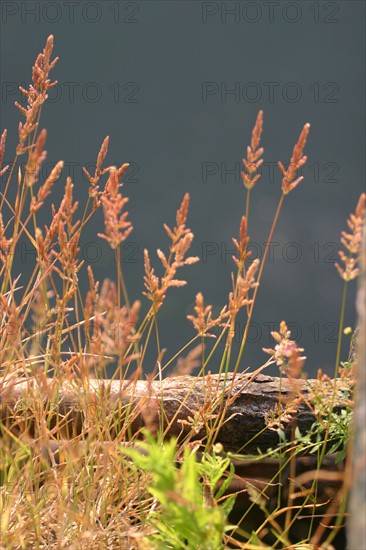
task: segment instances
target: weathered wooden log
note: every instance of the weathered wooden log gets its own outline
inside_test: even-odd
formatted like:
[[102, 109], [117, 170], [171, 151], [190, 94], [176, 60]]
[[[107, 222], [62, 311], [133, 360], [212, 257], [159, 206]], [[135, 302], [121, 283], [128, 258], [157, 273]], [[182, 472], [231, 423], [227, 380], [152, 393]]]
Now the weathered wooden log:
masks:
[[[221, 421], [215, 441], [222, 443], [225, 449], [250, 453], [274, 447], [278, 444], [278, 434], [273, 430], [266, 428], [266, 417], [280, 404], [292, 403], [291, 419], [286, 425], [286, 432], [290, 434], [294, 423], [303, 434], [309, 430], [316, 417], [309, 406], [310, 396], [310, 387], [315, 381], [296, 380], [296, 385], [288, 380], [255, 373], [247, 373], [234, 376], [230, 373], [226, 376], [210, 375], [203, 377], [183, 376], [156, 381], [116, 381], [89, 379], [82, 385], [80, 381], [59, 383], [56, 379], [46, 378], [12, 379], [8, 377], [0, 379], [0, 405], [2, 422], [19, 431], [26, 430], [31, 433], [35, 428], [40, 411], [46, 411], [48, 420], [47, 424], [50, 428], [57, 426], [63, 437], [69, 438], [81, 433], [87, 433], [92, 427], [97, 414], [103, 413], [113, 435], [129, 426], [129, 433], [136, 433], [143, 425], [163, 427], [166, 431], [166, 435], [185, 436], [189, 434], [195, 439], [205, 439], [210, 421], [212, 427], [219, 414]], [[335, 409], [339, 411], [342, 407], [341, 395], [336, 394]]]

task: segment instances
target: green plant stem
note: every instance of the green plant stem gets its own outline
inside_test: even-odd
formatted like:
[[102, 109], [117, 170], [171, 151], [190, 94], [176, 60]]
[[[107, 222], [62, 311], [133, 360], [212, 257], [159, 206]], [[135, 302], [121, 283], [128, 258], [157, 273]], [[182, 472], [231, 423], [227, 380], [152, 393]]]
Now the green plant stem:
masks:
[[[282, 453], [280, 453], [279, 462], [278, 488], [277, 499], [277, 505], [279, 509], [281, 507], [282, 489]], [[283, 412], [282, 411], [282, 406], [281, 399], [282, 391], [283, 373], [281, 367], [280, 368], [279, 391], [279, 403], [278, 401], [279, 411]], [[283, 446], [283, 442], [281, 438], [280, 437], [279, 446], [280, 451], [281, 451]]]
[[[341, 308], [339, 326], [337, 348], [334, 375], [334, 388], [332, 394], [331, 403], [329, 409], [329, 416], [331, 415], [333, 411], [337, 388], [336, 381], [338, 377], [340, 357], [341, 356], [342, 338], [344, 322], [346, 302], [348, 286], [348, 281], [345, 281], [343, 288]], [[329, 417], [328, 421], [325, 433], [323, 445], [322, 445], [320, 457], [318, 463], [319, 470], [324, 458], [329, 438]], [[342, 508], [345, 508], [346, 495], [345, 494], [340, 508], [341, 514], [337, 517], [336, 524], [337, 526], [343, 517]], [[317, 480], [314, 480], [312, 487], [316, 495], [317, 485], [318, 485]], [[333, 531], [328, 538], [333, 539], [337, 532], [336, 529], [334, 534]], [[310, 530], [312, 526], [310, 524], [309, 535], [310, 537]], [[330, 543], [330, 540], [326, 540]]]
[[176, 359], [194, 342], [199, 338], [199, 335], [197, 335], [188, 342], [177, 352], [174, 355], [162, 368], [162, 372], [163, 371]]
[[339, 367], [341, 352], [342, 342], [342, 338], [344, 323], [345, 311], [347, 294], [348, 286], [348, 281], [345, 281], [344, 284], [343, 289], [341, 309], [339, 325], [338, 337], [336, 357], [334, 375], [334, 379], [338, 378]]
[[157, 350], [158, 358], [161, 358], [161, 345], [160, 340], [158, 323], [157, 319], [157, 315], [155, 315], [154, 318], [154, 324], [155, 328], [156, 340]]

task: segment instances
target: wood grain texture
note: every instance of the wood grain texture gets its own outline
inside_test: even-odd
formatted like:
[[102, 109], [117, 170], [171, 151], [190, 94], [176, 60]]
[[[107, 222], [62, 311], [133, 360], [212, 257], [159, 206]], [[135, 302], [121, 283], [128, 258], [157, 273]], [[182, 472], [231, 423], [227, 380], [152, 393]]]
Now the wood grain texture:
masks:
[[[14, 423], [14, 417], [18, 419], [18, 429], [21, 430], [22, 418], [27, 417], [28, 428], [37, 413], [34, 409], [35, 401], [53, 415], [52, 425], [68, 426], [67, 438], [86, 431], [98, 406], [102, 408], [107, 418], [115, 418], [119, 415], [119, 428], [113, 423], [113, 430], [123, 429], [123, 419], [128, 410], [132, 432], [136, 432], [146, 423], [167, 428], [167, 435], [184, 436], [191, 432], [190, 418], [196, 418], [199, 423], [192, 439], [203, 439], [206, 434], [203, 419], [209, 415], [222, 414], [224, 420], [215, 441], [224, 444], [225, 450], [237, 451], [245, 446], [245, 453], [255, 452], [259, 449], [265, 450], [278, 444], [278, 434], [274, 430], [265, 429], [265, 418], [280, 401], [284, 403], [301, 395], [306, 399], [297, 404], [293, 419], [286, 427], [288, 434], [295, 422], [302, 433], [308, 431], [315, 419], [306, 403], [309, 399], [309, 384], [315, 381], [296, 380], [296, 388], [286, 379], [248, 373], [234, 378], [230, 373], [225, 380], [217, 375], [210, 375], [200, 378], [184, 376], [149, 382], [141, 381], [129, 382], [89, 379], [83, 388], [79, 382], [76, 390], [68, 381], [61, 385], [51, 378], [45, 378], [42, 382], [34, 380], [2, 379], [0, 387], [0, 403], [3, 422]], [[342, 402], [335, 402], [335, 410], [341, 410]]]

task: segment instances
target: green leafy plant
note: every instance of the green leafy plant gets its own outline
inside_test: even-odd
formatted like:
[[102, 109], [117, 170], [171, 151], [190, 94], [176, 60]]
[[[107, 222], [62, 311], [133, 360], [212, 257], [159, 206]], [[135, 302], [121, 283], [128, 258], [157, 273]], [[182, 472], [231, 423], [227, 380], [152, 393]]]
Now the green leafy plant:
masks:
[[[225, 490], [229, 486], [234, 474], [228, 458], [222, 459], [214, 453], [212, 456], [204, 453], [200, 462], [197, 461], [196, 452], [189, 446], [184, 448], [179, 467], [177, 463], [178, 446], [176, 440], [161, 442], [155, 441], [150, 434], [146, 432], [146, 441], [141, 442], [138, 449], [120, 447], [120, 452], [133, 460], [131, 464], [127, 463], [128, 468], [139, 468], [149, 475], [151, 480], [147, 488], [157, 506], [145, 518], [146, 524], [151, 526], [153, 532], [146, 538], [151, 544], [150, 548], [158, 548], [214, 550], [221, 547], [224, 533], [232, 527], [226, 522], [235, 500], [235, 495], [225, 498], [222, 502], [218, 502]], [[224, 476], [229, 467], [229, 473], [223, 485], [218, 488], [218, 483]]]

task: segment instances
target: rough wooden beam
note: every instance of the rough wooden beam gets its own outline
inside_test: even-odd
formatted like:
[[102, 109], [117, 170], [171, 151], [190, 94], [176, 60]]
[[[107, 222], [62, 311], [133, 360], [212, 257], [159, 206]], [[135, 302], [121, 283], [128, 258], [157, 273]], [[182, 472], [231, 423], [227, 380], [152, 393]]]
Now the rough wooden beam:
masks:
[[[216, 414], [223, 414], [223, 421], [215, 442], [223, 443], [225, 450], [237, 451], [242, 449], [249, 453], [274, 447], [278, 444], [278, 435], [274, 430], [265, 429], [265, 418], [280, 402], [284, 403], [302, 395], [304, 399], [296, 405], [292, 422], [287, 425], [286, 430], [289, 434], [294, 422], [303, 434], [309, 430], [315, 419], [307, 404], [309, 400], [309, 384], [314, 384], [314, 380], [297, 380], [295, 386], [286, 379], [248, 373], [234, 377], [230, 373], [226, 378], [211, 374], [201, 378], [186, 376], [165, 379], [161, 381], [146, 381], [125, 382], [89, 379], [83, 387], [80, 381], [75, 382], [75, 387], [69, 382], [60, 383], [50, 378], [39, 379], [31, 378], [25, 380], [5, 378], [0, 379], [0, 404], [2, 421], [11, 427], [16, 425], [18, 431], [25, 429], [31, 432], [36, 424], [35, 420], [41, 409], [47, 411], [50, 426], [59, 426], [63, 433], [63, 438], [89, 431], [97, 410], [104, 412], [107, 419], [112, 419], [110, 424], [113, 435], [124, 429], [126, 414], [131, 431], [136, 433], [144, 424], [160, 426], [167, 430], [167, 435], [180, 436], [190, 434], [197, 439], [206, 438], [205, 422], [210, 415], [213, 423]], [[336, 397], [335, 410], [342, 408], [341, 397]], [[196, 429], [192, 430], [191, 419], [195, 419]]]

